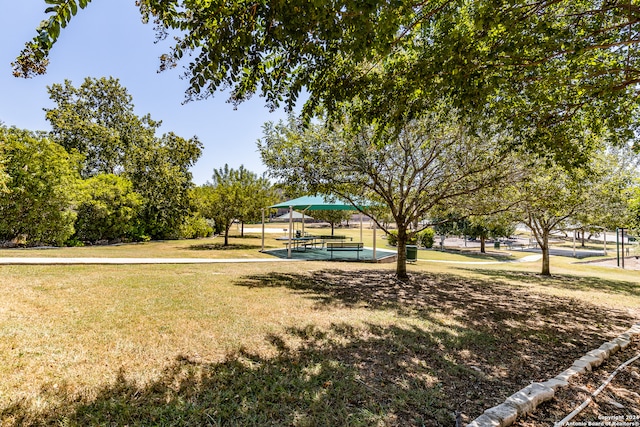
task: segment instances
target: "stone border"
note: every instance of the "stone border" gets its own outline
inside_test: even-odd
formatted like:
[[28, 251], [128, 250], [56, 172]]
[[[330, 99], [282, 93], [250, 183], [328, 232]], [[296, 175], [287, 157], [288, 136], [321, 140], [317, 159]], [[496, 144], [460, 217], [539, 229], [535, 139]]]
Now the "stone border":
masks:
[[504, 403], [488, 409], [480, 416], [467, 425], [467, 427], [505, 427], [514, 423], [517, 418], [533, 412], [538, 405], [553, 398], [556, 390], [568, 386], [568, 382], [571, 378], [601, 365], [609, 356], [630, 345], [631, 339], [634, 335], [640, 335], [640, 322], [613, 340], [601, 345], [598, 349], [590, 351], [584, 356], [574, 362], [571, 367], [550, 380], [540, 383], [533, 383], [507, 398]]

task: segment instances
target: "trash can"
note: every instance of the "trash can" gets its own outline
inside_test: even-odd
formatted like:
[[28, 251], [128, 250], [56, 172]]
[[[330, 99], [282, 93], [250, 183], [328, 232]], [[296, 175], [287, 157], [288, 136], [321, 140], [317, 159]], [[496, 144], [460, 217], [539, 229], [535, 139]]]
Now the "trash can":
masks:
[[406, 245], [406, 260], [409, 262], [416, 262], [417, 260], [417, 246], [415, 245]]
[[500, 243], [501, 242], [497, 241], [495, 242], [494, 243], [494, 248], [496, 249], [500, 249]]

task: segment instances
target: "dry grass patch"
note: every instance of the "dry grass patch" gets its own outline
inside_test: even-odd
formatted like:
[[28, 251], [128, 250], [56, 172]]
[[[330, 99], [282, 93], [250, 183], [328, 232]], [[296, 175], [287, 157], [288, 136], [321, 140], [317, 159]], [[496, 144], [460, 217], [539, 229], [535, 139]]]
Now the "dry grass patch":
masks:
[[[1, 425], [426, 425], [451, 425], [456, 410], [468, 421], [532, 381], [548, 379], [566, 368], [568, 362], [610, 339], [637, 320], [626, 310], [546, 292], [563, 281], [531, 283], [523, 272], [463, 271], [464, 275], [450, 273], [451, 266], [427, 273], [428, 266], [412, 266], [412, 281], [405, 283], [394, 280], [392, 266], [312, 262], [307, 263], [170, 266], [2, 266], [4, 286], [0, 299], [0, 415]], [[626, 297], [629, 309], [638, 303], [637, 289], [623, 281], [610, 280], [603, 289], [577, 279], [566, 292], [587, 292], [590, 287], [596, 292]]]

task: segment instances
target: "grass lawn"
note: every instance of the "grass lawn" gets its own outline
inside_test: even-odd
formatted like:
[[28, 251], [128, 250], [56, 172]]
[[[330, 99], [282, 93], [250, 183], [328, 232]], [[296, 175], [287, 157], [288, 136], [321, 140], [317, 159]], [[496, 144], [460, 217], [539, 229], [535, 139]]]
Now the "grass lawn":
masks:
[[[404, 284], [393, 279], [394, 265], [317, 262], [297, 263], [124, 266], [0, 266], [3, 290], [0, 303], [0, 426], [170, 425], [452, 425], [454, 412], [460, 411], [467, 422], [532, 381], [545, 380], [563, 371], [576, 359], [640, 321], [640, 282], [638, 273], [575, 263], [569, 258], [552, 257], [553, 278], [538, 277], [539, 262], [472, 265], [419, 262], [409, 267], [412, 280]], [[220, 239], [153, 243], [133, 245], [42, 250], [0, 251], [0, 257], [16, 256], [259, 257], [260, 238], [233, 238], [233, 249], [219, 250]], [[267, 239], [267, 246], [281, 247], [272, 234]], [[478, 259], [457, 253], [446, 259]], [[435, 256], [433, 251], [420, 251], [419, 258]]]

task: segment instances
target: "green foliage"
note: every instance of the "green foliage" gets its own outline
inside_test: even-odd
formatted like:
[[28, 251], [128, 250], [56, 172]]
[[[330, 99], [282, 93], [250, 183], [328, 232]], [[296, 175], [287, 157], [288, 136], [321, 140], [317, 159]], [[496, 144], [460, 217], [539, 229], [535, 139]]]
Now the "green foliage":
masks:
[[94, 242], [100, 240], [113, 240], [133, 237], [137, 216], [142, 206], [143, 200], [141, 196], [133, 191], [133, 184], [125, 178], [109, 174], [103, 174], [85, 180], [83, 184], [86, 198], [77, 208], [77, 217], [75, 227], [75, 240]]
[[[630, 33], [636, 22], [634, 7], [621, 0], [605, 2], [595, 0], [539, 2], [520, 0], [445, 1], [387, 0], [322, 2], [266, 0], [249, 4], [243, 1], [171, 1], [145, 0], [137, 2], [144, 20], [156, 23], [159, 37], [175, 36], [175, 44], [161, 58], [161, 69], [172, 68], [188, 57], [186, 76], [189, 80], [188, 100], [213, 96], [220, 88], [230, 88], [232, 102], [239, 103], [260, 92], [270, 107], [294, 106], [303, 91], [309, 94], [305, 112], [311, 115], [319, 105], [339, 118], [341, 105], [357, 99], [363, 102], [353, 116], [365, 124], [376, 123], [396, 127], [435, 107], [443, 98], [454, 108], [471, 118], [495, 117], [517, 136], [519, 145], [567, 163], [586, 162], [593, 147], [590, 140], [579, 139], [574, 127], [564, 123], [577, 119], [595, 135], [607, 130], [613, 140], [633, 137], [636, 126], [640, 54]], [[13, 64], [15, 75], [28, 76], [46, 71], [48, 53], [69, 20], [88, 0], [48, 0], [47, 19], [37, 28], [37, 33]]]
[[73, 224], [76, 216], [73, 210], [78, 193], [79, 177], [77, 173], [78, 159], [50, 140], [40, 135], [27, 131], [11, 128], [0, 127], [0, 145], [6, 157], [4, 166], [8, 176], [7, 191], [0, 193], [0, 240], [13, 240], [27, 245], [46, 244], [61, 245], [74, 233]]
[[[423, 247], [428, 249], [432, 248], [434, 243], [435, 231], [431, 228], [427, 228], [419, 232], [414, 233], [410, 233], [407, 239], [407, 244], [414, 245], [419, 245]], [[398, 242], [398, 232], [395, 230], [389, 230], [386, 235], [387, 239], [387, 244], [391, 246], [397, 246]]]
[[397, 129], [388, 130], [385, 145], [377, 145], [373, 127], [361, 127], [357, 130], [347, 129], [328, 123], [303, 127], [292, 118], [287, 124], [267, 124], [259, 148], [262, 158], [274, 177], [291, 184], [304, 183], [309, 191], [325, 194], [334, 194], [357, 205], [362, 199], [375, 207], [371, 210], [364, 208], [366, 214], [389, 213], [397, 228], [399, 253], [397, 269], [398, 276], [406, 277], [406, 263], [402, 255], [411, 227], [427, 216], [432, 209], [457, 199], [462, 199], [484, 187], [493, 185], [508, 173], [500, 165], [506, 156], [497, 149], [499, 140], [479, 135], [467, 135], [462, 123], [452, 113], [440, 111], [417, 119]]
[[432, 228], [426, 228], [418, 235], [418, 239], [421, 246], [429, 249], [433, 247], [435, 234], [435, 230]]
[[242, 165], [237, 171], [225, 164], [223, 168], [214, 170], [213, 182], [198, 188], [191, 193], [196, 209], [204, 217], [215, 221], [215, 233], [225, 233], [225, 246], [228, 245], [228, 239], [229, 229], [235, 220], [246, 222], [261, 218], [261, 209], [275, 203], [277, 194], [267, 179], [247, 170]]
[[186, 217], [182, 224], [180, 225], [178, 238], [192, 239], [197, 238], [202, 238], [211, 236], [214, 231], [214, 229], [205, 218], [198, 214], [193, 214], [193, 215]]
[[202, 146], [196, 137], [187, 140], [169, 132], [161, 137], [146, 141], [147, 145], [134, 152], [127, 162], [125, 176], [132, 181], [134, 190], [142, 196], [144, 201], [139, 217], [139, 234], [147, 235], [153, 239], [161, 239], [168, 238], [176, 233], [185, 218], [191, 215], [191, 202], [189, 198], [189, 190], [192, 186], [192, 175], [189, 169], [195, 164], [201, 153]]
[[636, 181], [636, 182], [632, 190], [630, 191], [630, 195], [628, 201], [629, 213], [630, 217], [629, 222], [630, 227], [636, 232], [636, 234], [640, 233], [640, 182]]
[[76, 89], [68, 79], [63, 84], [55, 84], [48, 88], [50, 98], [57, 105], [53, 108], [45, 109], [47, 119], [51, 124], [52, 129], [51, 134], [52, 138], [70, 152], [75, 151], [84, 156], [82, 175], [86, 178], [102, 173], [113, 174], [120, 174], [127, 168], [128, 164], [138, 151], [146, 149], [159, 124], [147, 116], [140, 118], [133, 111], [132, 97], [125, 88], [121, 86], [118, 79], [110, 78], [86, 78], [82, 84]]
[[[56, 104], [55, 108], [45, 109], [47, 118], [52, 124], [52, 137], [71, 152], [76, 152], [84, 157], [81, 172], [85, 178], [109, 174], [122, 176], [133, 184], [133, 190], [143, 198], [135, 229], [126, 233], [137, 239], [163, 239], [176, 234], [184, 219], [192, 214], [187, 191], [192, 186], [190, 169], [200, 157], [202, 146], [196, 137], [188, 140], [169, 132], [158, 139], [154, 133], [161, 123], [153, 121], [149, 116], [138, 117], [133, 110], [132, 98], [124, 87], [114, 78], [87, 79], [78, 88], [74, 87], [70, 81], [65, 81], [64, 85], [56, 84], [49, 88], [50, 97]], [[87, 235], [90, 240], [102, 233], [92, 229]]]
[[397, 246], [398, 236], [398, 235], [397, 231], [393, 230], [388, 230], [386, 234], [387, 240], [387, 244], [391, 246]]

